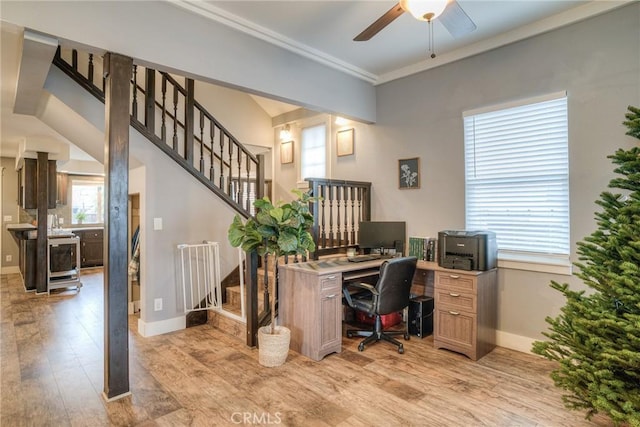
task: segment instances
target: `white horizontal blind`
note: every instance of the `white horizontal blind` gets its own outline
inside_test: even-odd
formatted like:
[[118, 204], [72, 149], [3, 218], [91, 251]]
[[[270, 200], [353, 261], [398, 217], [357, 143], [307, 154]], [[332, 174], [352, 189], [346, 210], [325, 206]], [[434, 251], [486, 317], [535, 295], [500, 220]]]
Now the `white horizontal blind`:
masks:
[[525, 101], [519, 105], [479, 112], [464, 113], [466, 197], [466, 229], [471, 230], [490, 230], [495, 232], [499, 249], [503, 251], [512, 251], [545, 254], [569, 255], [569, 199], [567, 98], [564, 92], [541, 102], [529, 103]]
[[301, 180], [311, 177], [316, 178], [324, 178], [326, 174], [326, 126], [324, 124], [315, 126], [303, 128], [301, 135]]

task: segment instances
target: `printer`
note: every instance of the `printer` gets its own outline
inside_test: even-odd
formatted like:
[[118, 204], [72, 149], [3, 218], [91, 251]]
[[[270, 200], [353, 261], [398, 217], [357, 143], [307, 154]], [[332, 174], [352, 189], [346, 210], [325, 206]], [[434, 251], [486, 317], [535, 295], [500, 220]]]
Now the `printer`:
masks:
[[495, 233], [490, 231], [466, 231], [446, 230], [438, 233], [438, 265], [444, 268], [466, 270], [474, 270], [483, 271], [492, 269], [497, 266], [497, 246]]

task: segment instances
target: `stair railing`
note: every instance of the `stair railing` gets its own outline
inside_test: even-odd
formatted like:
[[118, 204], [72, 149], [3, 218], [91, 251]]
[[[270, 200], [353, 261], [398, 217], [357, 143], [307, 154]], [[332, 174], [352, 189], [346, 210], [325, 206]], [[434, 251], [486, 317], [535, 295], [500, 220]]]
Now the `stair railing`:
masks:
[[315, 220], [311, 233], [316, 243], [316, 250], [312, 256], [317, 260], [319, 256], [345, 252], [347, 248], [356, 246], [359, 225], [360, 221], [369, 221], [371, 217], [371, 182], [350, 181], [316, 178], [306, 178], [312, 191], [311, 195], [320, 197], [320, 202], [309, 204]]
[[[270, 188], [271, 184], [264, 181], [264, 155], [255, 156], [210, 114], [203, 105], [195, 99], [195, 80], [185, 78], [185, 88], [170, 74], [134, 64], [132, 72], [130, 122], [132, 126], [245, 218], [253, 214], [253, 201], [265, 195], [265, 187]], [[104, 104], [105, 83], [102, 57], [75, 50], [63, 50], [59, 47], [52, 63]], [[248, 294], [246, 311], [247, 327], [246, 345], [255, 346], [257, 341], [258, 318], [265, 318], [265, 313], [257, 314], [257, 277], [258, 261], [254, 253], [245, 262], [247, 272], [245, 279]]]
[[[195, 82], [187, 77], [184, 88], [172, 75], [135, 64], [132, 73], [131, 106], [131, 125], [206, 186], [246, 218], [253, 213], [253, 201], [265, 194], [264, 173], [260, 156], [255, 156], [242, 144], [195, 99]], [[104, 102], [104, 80], [99, 78], [103, 73], [101, 57], [75, 50], [63, 51], [59, 48], [52, 62], [102, 102]]]

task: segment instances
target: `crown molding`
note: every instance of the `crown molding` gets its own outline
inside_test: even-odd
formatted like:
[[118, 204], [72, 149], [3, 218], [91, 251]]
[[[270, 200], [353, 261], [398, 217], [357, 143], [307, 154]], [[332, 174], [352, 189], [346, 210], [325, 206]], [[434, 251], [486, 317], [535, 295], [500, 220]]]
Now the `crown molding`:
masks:
[[272, 44], [314, 61], [373, 84], [377, 82], [378, 76], [367, 71], [318, 50], [277, 33], [231, 13], [214, 6], [210, 3], [196, 0], [168, 0], [172, 4], [224, 25]]
[[435, 59], [426, 58], [422, 61], [381, 75], [376, 75], [318, 50], [289, 38], [214, 6], [210, 3], [196, 0], [167, 0], [172, 4], [224, 25], [302, 56], [375, 85], [381, 84], [434, 68], [494, 49], [586, 19], [604, 13], [638, 0], [594, 0], [588, 3], [488, 39], [448, 52], [438, 55]]
[[418, 63], [380, 75], [375, 85], [388, 82], [431, 69], [497, 48], [566, 26], [612, 10], [638, 0], [595, 0], [584, 5], [560, 13], [488, 39], [439, 55], [433, 59], [428, 58]]

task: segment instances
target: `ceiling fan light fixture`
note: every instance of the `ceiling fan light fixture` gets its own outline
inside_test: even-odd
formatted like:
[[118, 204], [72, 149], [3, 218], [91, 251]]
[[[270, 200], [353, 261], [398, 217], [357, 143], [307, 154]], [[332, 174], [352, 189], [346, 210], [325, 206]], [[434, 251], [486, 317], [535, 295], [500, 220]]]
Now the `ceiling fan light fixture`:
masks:
[[402, 9], [408, 12], [418, 20], [426, 21], [430, 21], [433, 19], [438, 17], [443, 12], [447, 5], [448, 0], [433, 0], [429, 1], [419, 0], [400, 0], [399, 3]]

